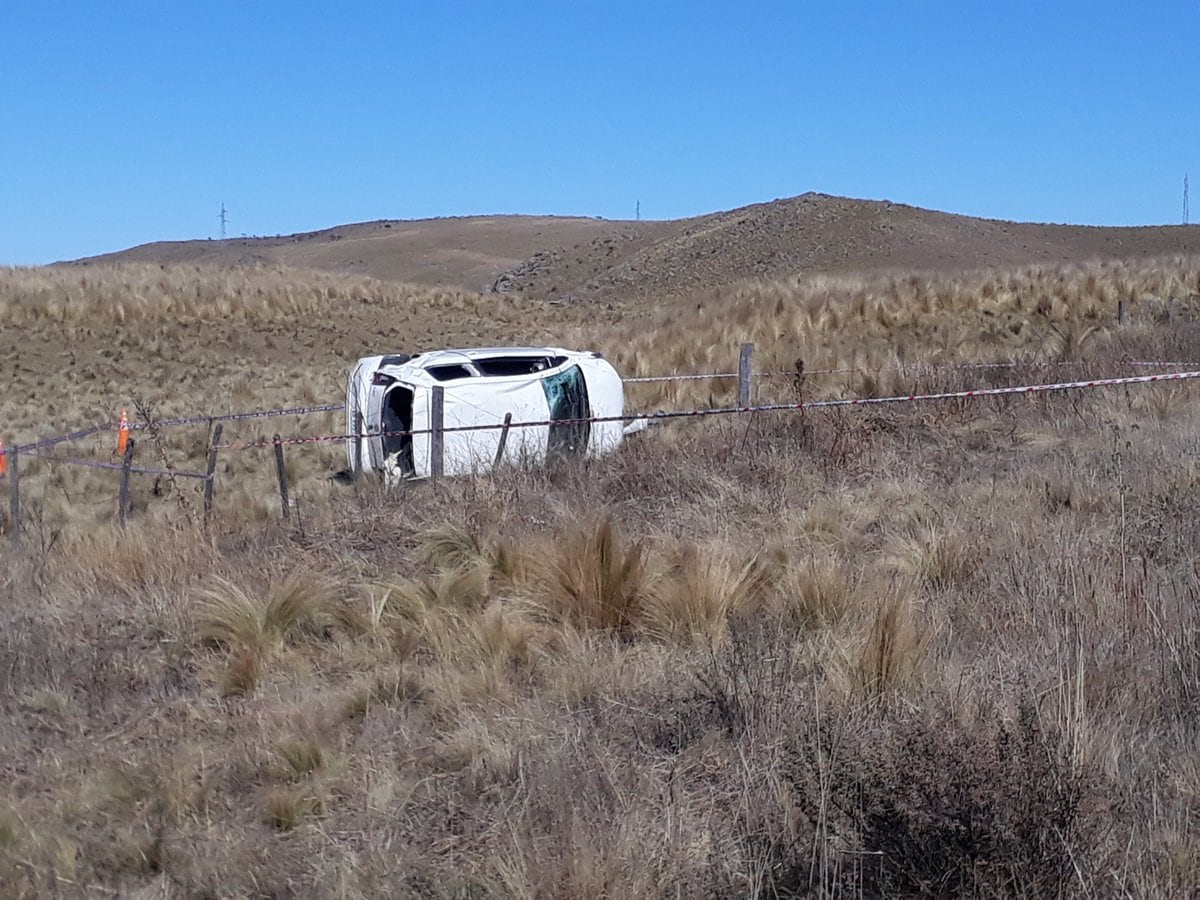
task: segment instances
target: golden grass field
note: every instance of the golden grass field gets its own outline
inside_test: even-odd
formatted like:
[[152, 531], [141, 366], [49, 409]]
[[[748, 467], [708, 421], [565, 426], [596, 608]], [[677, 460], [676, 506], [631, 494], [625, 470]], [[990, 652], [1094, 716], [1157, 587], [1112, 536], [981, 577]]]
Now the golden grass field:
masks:
[[[1200, 385], [1184, 382], [1076, 393], [694, 420], [650, 430], [607, 459], [398, 488], [330, 482], [343, 450], [333, 443], [288, 449], [296, 515], [282, 523], [266, 452], [226, 453], [218, 471], [216, 517], [203, 529], [193, 488], [137, 479], [129, 528], [114, 527], [116, 476], [31, 460], [24, 465], [25, 543], [0, 551], [0, 751], [0, 895], [579, 897], [691, 896], [1187, 896], [1200, 882], [1200, 555]], [[553, 303], [286, 269], [129, 264], [0, 272], [0, 353], [12, 375], [0, 400], [0, 435], [8, 445], [143, 407], [157, 417], [340, 401], [350, 363], [369, 352], [504, 342], [600, 348], [624, 375], [731, 370], [744, 340], [766, 371], [858, 366], [879, 371], [759, 381], [760, 400], [875, 395], [1133, 372], [1130, 359], [1200, 360], [1200, 258], [1176, 257], [932, 274], [807, 275], [701, 290], [668, 302]], [[631, 386], [628, 405], [647, 410], [730, 403], [731, 382]], [[201, 465], [203, 428], [139, 437], [138, 459], [189, 470]], [[339, 415], [230, 427], [233, 438], [338, 431]], [[1028, 368], [971, 373], [900, 368], [1012, 359]], [[111, 434], [76, 450], [111, 458]]]

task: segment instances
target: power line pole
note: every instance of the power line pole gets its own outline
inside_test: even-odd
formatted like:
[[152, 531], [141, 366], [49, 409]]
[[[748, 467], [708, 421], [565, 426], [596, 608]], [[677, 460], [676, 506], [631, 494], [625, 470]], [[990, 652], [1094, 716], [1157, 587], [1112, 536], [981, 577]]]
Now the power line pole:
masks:
[[1182, 225], [1189, 225], [1189, 194], [1188, 175], [1185, 173], [1183, 184], [1183, 202]]
[[640, 200], [636, 200], [636, 220], [640, 222]]
[[226, 239], [227, 223], [227, 211], [222, 201], [220, 209], [219, 218], [221, 225], [221, 238], [222, 240]]

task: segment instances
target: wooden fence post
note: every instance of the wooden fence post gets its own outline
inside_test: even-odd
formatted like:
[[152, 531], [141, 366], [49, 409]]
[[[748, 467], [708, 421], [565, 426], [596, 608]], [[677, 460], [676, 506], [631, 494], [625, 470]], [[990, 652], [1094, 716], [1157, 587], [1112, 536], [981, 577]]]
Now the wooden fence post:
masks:
[[1117, 307], [1117, 321], [1119, 325], [1123, 325], [1126, 318], [1126, 301], [1123, 299], [1119, 299]]
[[19, 546], [21, 529], [20, 518], [20, 504], [19, 491], [20, 471], [19, 454], [13, 447], [8, 452], [8, 476], [10, 480], [10, 520], [9, 524], [11, 545], [15, 548]]
[[741, 347], [739, 358], [738, 375], [738, 406], [742, 408], [748, 407], [751, 403], [753, 371], [752, 367], [753, 343], [743, 343]]
[[354, 459], [352, 467], [352, 474], [356, 479], [362, 475], [362, 441], [363, 417], [361, 411], [356, 410], [353, 419], [354, 435], [353, 439], [354, 443]]
[[280, 436], [277, 432], [274, 436], [274, 449], [283, 518], [286, 520], [290, 519], [290, 507], [282, 441]]
[[135, 440], [129, 439], [126, 443], [125, 451], [123, 455], [118, 502], [118, 520], [121, 527], [125, 527], [131, 507], [129, 492], [130, 477], [135, 444]]
[[504, 421], [500, 436], [497, 450], [494, 459], [493, 468], [499, 466], [504, 454], [512, 420], [512, 412], [505, 413]]
[[205, 478], [203, 511], [206, 524], [213, 505], [213, 498], [215, 474], [219, 444], [223, 429], [223, 423], [217, 423], [212, 433]]
[[438, 384], [432, 387], [431, 408], [430, 473], [431, 480], [436, 480], [442, 477], [444, 473], [444, 388]]

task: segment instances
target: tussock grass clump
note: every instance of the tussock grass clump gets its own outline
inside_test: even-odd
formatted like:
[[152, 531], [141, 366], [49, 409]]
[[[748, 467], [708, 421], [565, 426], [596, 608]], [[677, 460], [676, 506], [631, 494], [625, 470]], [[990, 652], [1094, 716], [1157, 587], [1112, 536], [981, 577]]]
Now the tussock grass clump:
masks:
[[848, 563], [829, 551], [813, 550], [796, 560], [787, 562], [782, 568], [782, 577], [778, 587], [784, 610], [798, 626], [805, 628], [830, 626], [840, 621], [852, 608], [857, 598], [859, 576]]
[[898, 574], [939, 589], [962, 583], [969, 579], [974, 569], [977, 550], [964, 535], [953, 527], [933, 522], [916, 522], [889, 535], [883, 555], [884, 564]]
[[482, 563], [490, 563], [490, 557], [478, 535], [455, 523], [446, 523], [433, 527], [420, 535], [417, 551], [417, 560], [430, 567], [445, 569], [468, 569]]
[[295, 571], [271, 586], [264, 597], [255, 597], [238, 585], [224, 578], [216, 577], [200, 591], [193, 614], [194, 634], [200, 641], [225, 647], [228, 652], [228, 662], [222, 678], [222, 692], [230, 696], [241, 696], [254, 692], [265, 667], [287, 642], [301, 635], [324, 636], [340, 607], [336, 588], [332, 581], [316, 573]]
[[510, 539], [502, 537], [487, 542], [478, 532], [453, 523], [445, 523], [425, 531], [419, 536], [416, 557], [421, 564], [443, 574], [451, 572], [465, 573], [474, 572], [487, 580], [489, 593], [493, 581], [499, 586], [509, 586], [529, 579], [528, 560], [522, 548]]
[[330, 612], [337, 604], [337, 589], [331, 581], [317, 574], [298, 571], [273, 584], [262, 598], [257, 598], [229, 580], [218, 577], [199, 592], [199, 601], [194, 611], [195, 633], [200, 640], [235, 647], [268, 649], [280, 647], [287, 640], [299, 634], [321, 634], [330, 620]]
[[489, 572], [483, 565], [477, 564], [465, 569], [451, 569], [427, 576], [394, 584], [384, 595], [381, 622], [395, 634], [409, 632], [422, 634], [428, 637], [429, 629], [438, 619], [456, 615], [464, 611], [481, 609], [487, 601], [489, 594]]
[[897, 585], [881, 602], [871, 616], [853, 670], [855, 692], [866, 698], [878, 698], [886, 694], [904, 690], [913, 686], [929, 647], [930, 634], [922, 631], [917, 616], [911, 591], [904, 585]]
[[650, 573], [642, 546], [624, 536], [609, 514], [583, 522], [551, 546], [545, 564], [545, 589], [547, 593], [544, 609], [551, 617], [563, 619], [583, 628], [611, 630], [624, 636], [630, 635], [640, 617], [650, 589]]
[[270, 791], [263, 801], [263, 822], [280, 831], [292, 831], [307, 820], [322, 815], [325, 810], [325, 799], [310, 792], [292, 788], [277, 788]]
[[293, 737], [282, 742], [276, 747], [276, 752], [283, 765], [285, 775], [290, 781], [306, 778], [325, 769], [327, 763], [326, 752], [319, 744], [305, 737]]
[[723, 640], [731, 616], [750, 614], [763, 603], [773, 580], [773, 564], [759, 553], [746, 557], [717, 542], [703, 546], [690, 543], [674, 551], [667, 566], [655, 579], [641, 610], [640, 620], [648, 633], [664, 640], [709, 644]]

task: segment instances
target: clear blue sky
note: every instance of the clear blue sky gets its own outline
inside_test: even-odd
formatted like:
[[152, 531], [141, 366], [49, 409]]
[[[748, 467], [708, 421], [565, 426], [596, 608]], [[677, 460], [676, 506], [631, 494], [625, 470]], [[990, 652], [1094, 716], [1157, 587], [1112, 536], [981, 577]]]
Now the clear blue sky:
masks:
[[219, 204], [229, 207], [229, 235], [289, 233], [363, 220], [491, 213], [548, 213], [633, 218], [637, 200], [645, 218], [676, 218], [815, 190], [1000, 218], [1097, 224], [1176, 224], [1182, 216], [1182, 176], [1192, 173], [1200, 221], [1200, 1], [1151, 3], [809, 2], [396, 2], [54, 2], [7, 0], [0, 13], [4, 36], [0, 69], [0, 264], [33, 264], [114, 250], [151, 240], [219, 237]]

